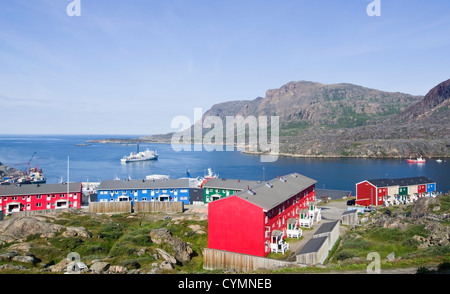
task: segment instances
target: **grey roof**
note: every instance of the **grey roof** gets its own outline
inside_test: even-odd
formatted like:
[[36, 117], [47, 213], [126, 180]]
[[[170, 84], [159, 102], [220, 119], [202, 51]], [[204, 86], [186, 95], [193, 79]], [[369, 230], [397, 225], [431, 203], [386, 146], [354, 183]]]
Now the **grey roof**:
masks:
[[[14, 184], [8, 185], [0, 185], [0, 196], [7, 196], [30, 195], [52, 194], [63, 193], [67, 193], [67, 183], [58, 183], [56, 184], [23, 184], [19, 186]], [[81, 182], [75, 182], [73, 183], [69, 183], [69, 193], [81, 192]]]
[[311, 238], [298, 253], [297, 255], [305, 254], [315, 252], [317, 252], [323, 244], [327, 240], [328, 236], [322, 236], [324, 237]]
[[[256, 205], [266, 210], [270, 210], [290, 198], [309, 187], [317, 182], [317, 181], [299, 174], [298, 173], [294, 173], [282, 177], [276, 178], [268, 182], [262, 182], [259, 186], [237, 193], [236, 196], [240, 198]], [[228, 196], [221, 199], [226, 199]]]
[[375, 179], [369, 180], [367, 181], [371, 183], [375, 186], [378, 187], [399, 186], [403, 186], [416, 185], [434, 183], [436, 182], [428, 178], [423, 176], [421, 177], [400, 178], [396, 179], [389, 179], [385, 178], [381, 179]]
[[335, 227], [336, 226], [338, 225], [339, 221], [335, 221], [331, 222], [323, 223], [317, 230], [314, 235], [318, 235], [319, 234], [331, 232]]
[[317, 199], [321, 199], [322, 196], [327, 196], [334, 200], [339, 199], [340, 199], [345, 196], [348, 197], [351, 195], [351, 191], [336, 190], [324, 189], [315, 189], [315, 194]]
[[101, 182], [97, 189], [98, 191], [103, 190], [125, 190], [156, 189], [184, 188], [190, 188], [190, 179], [164, 179], [144, 180], [105, 180]]
[[278, 237], [282, 235], [283, 233], [283, 231], [279, 230], [274, 230], [271, 232], [271, 236], [274, 237]]
[[288, 224], [293, 224], [298, 220], [295, 218], [289, 218], [287, 221]]
[[352, 209], [350, 210], [345, 211], [341, 214], [343, 215], [352, 214], [357, 214], [358, 212], [358, 210], [356, 209]]
[[261, 184], [261, 181], [239, 180], [234, 179], [216, 178], [211, 178], [202, 186], [205, 188], [216, 188], [220, 189], [241, 190], [247, 190], [247, 187], [253, 188], [254, 187]]

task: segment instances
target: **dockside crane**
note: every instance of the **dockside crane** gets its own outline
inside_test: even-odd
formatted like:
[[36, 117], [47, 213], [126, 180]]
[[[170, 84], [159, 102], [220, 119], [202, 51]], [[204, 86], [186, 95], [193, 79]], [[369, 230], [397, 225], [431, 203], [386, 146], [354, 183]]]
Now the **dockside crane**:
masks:
[[28, 175], [30, 171], [31, 166], [31, 162], [35, 156], [37, 152], [34, 152], [31, 157], [29, 161], [24, 163], [18, 163], [14, 165], [24, 165], [26, 164], [27, 166], [25, 171], [24, 172]]

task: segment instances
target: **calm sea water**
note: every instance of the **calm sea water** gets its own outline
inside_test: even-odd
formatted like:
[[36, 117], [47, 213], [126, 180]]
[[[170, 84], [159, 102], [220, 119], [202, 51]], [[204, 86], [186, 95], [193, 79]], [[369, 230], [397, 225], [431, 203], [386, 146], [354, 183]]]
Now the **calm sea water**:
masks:
[[[437, 191], [450, 191], [450, 159], [444, 159], [443, 163], [438, 163], [433, 159], [428, 159], [426, 164], [408, 164], [405, 160], [393, 159], [325, 159], [293, 158], [281, 157], [273, 163], [261, 163], [259, 156], [248, 155], [235, 151], [213, 151], [189, 152], [185, 151], [177, 152], [173, 150], [170, 144], [140, 144], [140, 150], [147, 148], [157, 150], [160, 155], [158, 160], [152, 161], [129, 163], [121, 163], [119, 159], [137, 149], [135, 144], [97, 144], [89, 143], [85, 146], [78, 146], [88, 140], [108, 138], [113, 136], [108, 135], [0, 135], [0, 162], [19, 169], [25, 169], [34, 152], [37, 152], [31, 163], [32, 167], [37, 164], [42, 168], [48, 183], [56, 183], [62, 180], [67, 181], [67, 162], [69, 157], [70, 181], [84, 181], [97, 182], [108, 179], [121, 178], [141, 179], [150, 174], [161, 174], [168, 175], [172, 178], [185, 177], [188, 169], [192, 177], [203, 176], [210, 167], [223, 178], [255, 180], [269, 180], [278, 176], [296, 172], [312, 178], [318, 181], [316, 188], [347, 190], [355, 194], [355, 183], [366, 179], [411, 177], [416, 176], [425, 176], [437, 181]], [[114, 136], [116, 138], [134, 138], [139, 135]]]

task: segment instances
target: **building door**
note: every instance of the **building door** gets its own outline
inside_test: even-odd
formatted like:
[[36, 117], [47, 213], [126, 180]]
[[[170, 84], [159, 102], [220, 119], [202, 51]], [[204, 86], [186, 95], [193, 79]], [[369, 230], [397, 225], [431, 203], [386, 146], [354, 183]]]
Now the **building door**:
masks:
[[55, 208], [67, 208], [68, 206], [67, 200], [57, 200], [55, 203]]
[[169, 201], [169, 195], [160, 195], [159, 197], [159, 201], [164, 201], [162, 202], [166, 201]]
[[7, 204], [7, 213], [9, 214], [11, 213], [20, 211], [20, 203], [12, 202], [14, 203], [11, 203]]
[[215, 194], [211, 196], [211, 201], [219, 200], [221, 197], [221, 195], [219, 194]]

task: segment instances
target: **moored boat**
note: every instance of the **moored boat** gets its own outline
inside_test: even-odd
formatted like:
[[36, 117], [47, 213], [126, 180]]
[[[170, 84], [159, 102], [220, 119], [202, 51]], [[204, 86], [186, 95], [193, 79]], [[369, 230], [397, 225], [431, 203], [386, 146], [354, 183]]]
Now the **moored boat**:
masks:
[[424, 158], [420, 157], [419, 157], [415, 159], [408, 159], [407, 162], [410, 163], [426, 163], [426, 160]]
[[208, 172], [204, 177], [200, 179], [200, 186], [202, 187], [209, 179], [218, 178], [219, 178], [219, 175], [213, 172], [211, 168], [208, 168]]

